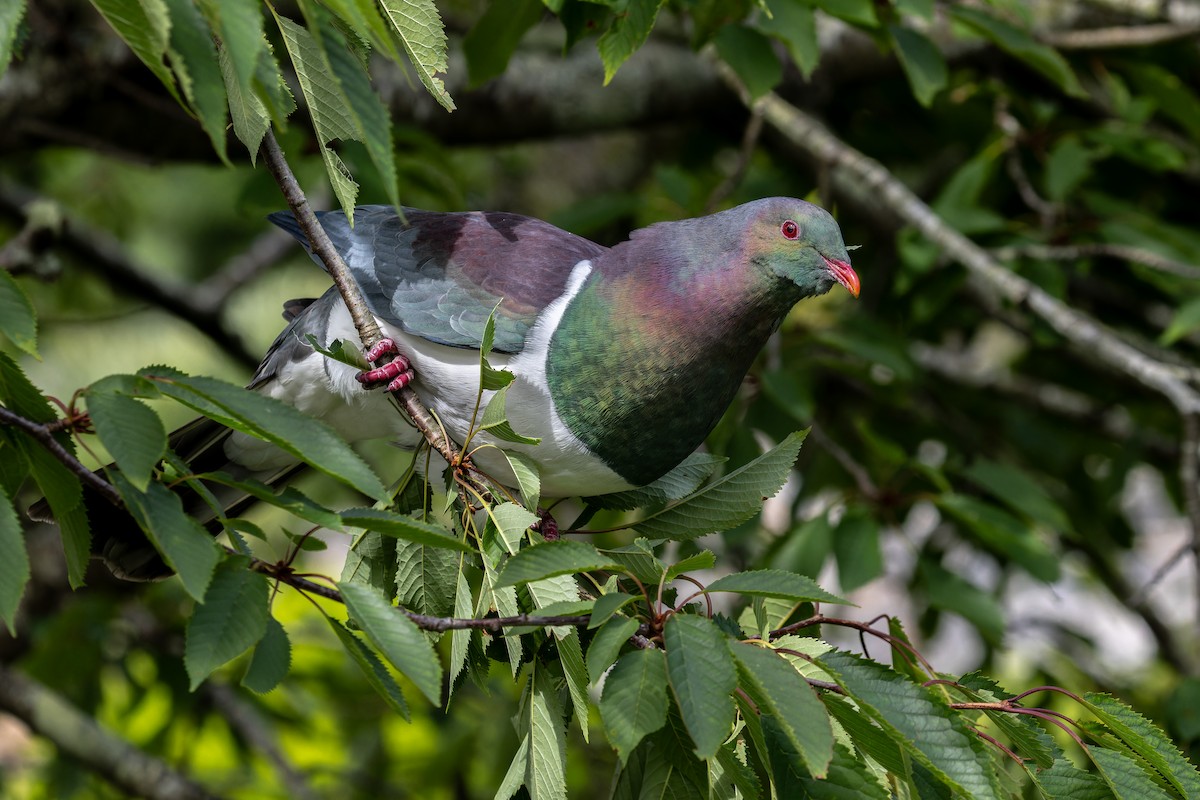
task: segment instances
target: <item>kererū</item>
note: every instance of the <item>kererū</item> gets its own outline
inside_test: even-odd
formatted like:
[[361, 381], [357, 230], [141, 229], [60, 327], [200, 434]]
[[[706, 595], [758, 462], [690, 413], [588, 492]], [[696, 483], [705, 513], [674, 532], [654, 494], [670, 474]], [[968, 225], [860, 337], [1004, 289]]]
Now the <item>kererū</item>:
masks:
[[[495, 308], [495, 338], [489, 362], [516, 374], [505, 404], [513, 429], [542, 441], [535, 446], [498, 442], [505, 449], [522, 451], [540, 465], [543, 497], [590, 496], [644, 486], [670, 470], [701, 444], [727, 408], [760, 349], [795, 303], [841, 284], [857, 297], [860, 288], [837, 223], [824, 209], [797, 199], [777, 197], [755, 201], [709, 216], [650, 225], [609, 249], [539, 220], [510, 213], [477, 212], [443, 213], [379, 206], [357, 207], [352, 228], [342, 212], [318, 215], [397, 353], [392, 364], [363, 373], [317, 352], [306, 339], [359, 341], [346, 307], [334, 287], [312, 303], [291, 305], [292, 320], [272, 345], [248, 386], [328, 423], [350, 442], [383, 437], [411, 447], [421, 436], [381, 393], [363, 386], [409, 383], [458, 443], [467, 432], [479, 388], [479, 350], [486, 321]], [[295, 468], [294, 458], [270, 444], [203, 419], [176, 433], [171, 446], [185, 458], [202, 451], [203, 469], [222, 469], [273, 481]], [[146, 541], [96, 529], [98, 552], [119, 576], [144, 579], [168, 573]], [[506, 459], [493, 448], [482, 448], [472, 457], [476, 466], [502, 483], [516, 485]], [[291, 213], [276, 213], [269, 219], [308, 245]]]

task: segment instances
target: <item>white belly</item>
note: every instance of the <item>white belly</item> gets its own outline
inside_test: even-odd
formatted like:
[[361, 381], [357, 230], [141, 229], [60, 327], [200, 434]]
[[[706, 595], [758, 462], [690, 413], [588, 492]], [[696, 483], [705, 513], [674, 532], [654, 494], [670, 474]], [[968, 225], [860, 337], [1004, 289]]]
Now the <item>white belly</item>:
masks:
[[[566, 306], [592, 268], [588, 261], [576, 265], [563, 295], [546, 308], [527, 337], [525, 348], [516, 355], [493, 353], [489, 359], [493, 367], [514, 372], [516, 379], [508, 390], [506, 406], [511, 427], [522, 435], [542, 439], [537, 446], [500, 441], [484, 432], [472, 436], [470, 448], [475, 466], [504, 485], [515, 486], [515, 478], [504, 456], [492, 445], [527, 455], [540, 466], [543, 496], [552, 497], [605, 494], [633, 487], [593, 454], [566, 428], [546, 387], [545, 364], [549, 340]], [[393, 408], [382, 390], [365, 391], [354, 378], [357, 370], [314, 353], [310, 358], [288, 364], [262, 391], [330, 424], [349, 442], [386, 437], [405, 446], [415, 446], [421, 438], [402, 413]], [[411, 363], [416, 377], [411, 385], [423, 402], [439, 418], [454, 441], [461, 444], [473, 426], [472, 417], [480, 387], [479, 352], [436, 344], [406, 333], [380, 320], [381, 326]], [[273, 447], [236, 433], [225, 449], [229, 457], [250, 467], [269, 466], [283, 454]], [[359, 340], [347, 310], [340, 303], [330, 320], [329, 337], [354, 342]], [[485, 391], [479, 403], [479, 418], [494, 392]]]

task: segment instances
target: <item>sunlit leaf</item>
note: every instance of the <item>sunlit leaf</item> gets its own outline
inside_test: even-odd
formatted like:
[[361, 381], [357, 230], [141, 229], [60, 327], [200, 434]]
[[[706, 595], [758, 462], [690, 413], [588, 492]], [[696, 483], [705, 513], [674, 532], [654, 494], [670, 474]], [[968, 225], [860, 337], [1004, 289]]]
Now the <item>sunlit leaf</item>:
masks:
[[685, 725], [693, 741], [696, 755], [701, 758], [711, 758], [729, 734], [734, 720], [734, 706], [731, 696], [737, 682], [736, 669], [724, 634], [706, 617], [674, 614], [666, 622], [663, 629], [664, 645], [667, 652], [668, 679]]
[[250, 570], [245, 557], [231, 557], [222, 562], [216, 570], [202, 602], [197, 607], [188, 623], [184, 659], [192, 692], [216, 669], [240, 655], [264, 637], [267, 628], [268, 612], [268, 582], [264, 576]]
[[607, 678], [599, 705], [601, 717], [608, 740], [615, 747], [623, 763], [633, 750], [646, 735], [660, 729], [666, 721], [668, 700], [665, 663], [661, 649], [632, 650], [621, 658]]
[[411, 620], [374, 590], [361, 584], [339, 583], [338, 587], [352, 619], [358, 624], [372, 642], [394, 667], [411, 680], [433, 705], [440, 705], [442, 673], [441, 664], [429, 641]]

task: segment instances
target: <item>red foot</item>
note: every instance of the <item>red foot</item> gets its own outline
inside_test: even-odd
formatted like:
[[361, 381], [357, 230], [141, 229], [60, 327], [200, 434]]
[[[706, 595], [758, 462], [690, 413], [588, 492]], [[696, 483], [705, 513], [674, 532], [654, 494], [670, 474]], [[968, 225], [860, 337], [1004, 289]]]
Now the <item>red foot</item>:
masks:
[[388, 355], [394, 356], [391, 361], [379, 367], [358, 373], [355, 378], [367, 389], [385, 385], [388, 392], [399, 390], [409, 384], [415, 376], [408, 359], [398, 352], [395, 342], [389, 338], [383, 338], [365, 354], [368, 361], [374, 362]]

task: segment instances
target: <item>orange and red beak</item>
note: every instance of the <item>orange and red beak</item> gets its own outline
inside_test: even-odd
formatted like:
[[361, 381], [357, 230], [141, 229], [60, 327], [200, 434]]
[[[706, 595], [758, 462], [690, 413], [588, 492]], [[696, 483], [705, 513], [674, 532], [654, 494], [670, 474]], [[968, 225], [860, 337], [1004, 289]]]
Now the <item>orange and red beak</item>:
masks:
[[822, 256], [832, 276], [856, 298], [859, 296], [860, 288], [859, 278], [849, 263], [835, 259]]

